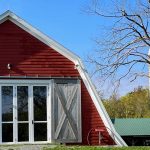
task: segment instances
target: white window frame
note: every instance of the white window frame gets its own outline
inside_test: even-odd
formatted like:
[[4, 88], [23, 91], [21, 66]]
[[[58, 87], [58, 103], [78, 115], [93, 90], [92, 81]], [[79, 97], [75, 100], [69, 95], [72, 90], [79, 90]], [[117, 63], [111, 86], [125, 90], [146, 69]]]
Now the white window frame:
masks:
[[[52, 142], [51, 129], [51, 89], [52, 85], [51, 80], [42, 80], [36, 79], [32, 80], [26, 79], [20, 79], [16, 80], [10, 79], [1, 79], [0, 82], [0, 144], [21, 144], [25, 143], [29, 144], [29, 143], [33, 144], [38, 143], [36, 144], [45, 143], [50, 143]], [[3, 86], [13, 86], [13, 105], [17, 106], [17, 86], [28, 86], [28, 97], [30, 102], [31, 100], [30, 105], [28, 102], [28, 116], [29, 114], [33, 115], [33, 86], [46, 86], [47, 88], [47, 141], [34, 141], [34, 128], [33, 123], [31, 126], [31, 118], [33, 118], [33, 116], [30, 116], [28, 121], [29, 123], [29, 141], [27, 142], [18, 142], [18, 129], [17, 125], [18, 121], [15, 117], [17, 117], [17, 109], [13, 109], [13, 142], [2, 142], [2, 106], [1, 87]]]

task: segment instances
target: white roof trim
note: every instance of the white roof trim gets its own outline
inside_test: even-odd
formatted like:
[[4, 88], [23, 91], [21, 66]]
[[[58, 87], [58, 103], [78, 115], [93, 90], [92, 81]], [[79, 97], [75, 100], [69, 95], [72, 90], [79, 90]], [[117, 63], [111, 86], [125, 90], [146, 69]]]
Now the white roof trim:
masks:
[[41, 41], [55, 50], [61, 54], [66, 57], [70, 60], [75, 64], [86, 87], [97, 109], [99, 114], [103, 121], [111, 137], [114, 139], [115, 136], [115, 142], [116, 142], [118, 146], [127, 146], [126, 144], [120, 136], [116, 131], [107, 113], [93, 84], [91, 80], [88, 75], [87, 71], [86, 71], [84, 66], [81, 60], [78, 56], [71, 52], [60, 44], [55, 41], [44, 34], [40, 32], [40, 31], [33, 27], [29, 24], [24, 21], [24, 20], [20, 18], [10, 11], [7, 11], [1, 15], [0, 16], [0, 23], [5, 22], [3, 21], [9, 20], [11, 21], [29, 33]]

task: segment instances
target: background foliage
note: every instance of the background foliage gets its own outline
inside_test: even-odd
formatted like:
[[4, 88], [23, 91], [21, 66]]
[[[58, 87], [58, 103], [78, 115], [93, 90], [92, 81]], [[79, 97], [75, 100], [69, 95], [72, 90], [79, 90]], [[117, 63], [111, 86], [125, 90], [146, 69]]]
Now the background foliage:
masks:
[[149, 118], [150, 116], [150, 107], [149, 90], [147, 89], [142, 88], [144, 87], [139, 87], [136, 89], [134, 89], [134, 91], [127, 94], [126, 95], [119, 98], [118, 98], [116, 94], [112, 95], [109, 99], [105, 100], [103, 98], [103, 102], [106, 109], [111, 119], [112, 118]]

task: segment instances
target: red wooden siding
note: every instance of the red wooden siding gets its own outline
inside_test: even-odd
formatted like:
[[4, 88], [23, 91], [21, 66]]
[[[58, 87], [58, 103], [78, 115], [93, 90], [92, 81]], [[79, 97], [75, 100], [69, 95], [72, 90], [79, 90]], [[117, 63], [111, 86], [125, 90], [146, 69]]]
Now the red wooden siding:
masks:
[[[0, 25], [0, 57], [1, 55], [0, 62], [0, 76], [4, 75], [19, 76], [25, 75], [30, 76], [78, 76], [78, 73], [76, 69], [74, 69], [74, 64], [69, 60], [61, 55], [60, 54], [41, 42], [14, 24], [9, 21], [6, 21]], [[10, 71], [6, 68], [8, 63], [12, 63], [12, 71]]]
[[98, 145], [99, 143], [99, 138], [98, 132], [95, 132], [94, 129], [96, 129], [100, 128], [104, 130], [103, 137], [104, 137], [101, 141], [101, 145], [111, 145], [115, 144], [111, 138], [106, 130], [105, 126], [101, 118], [100, 117], [96, 108], [83, 82], [82, 81], [81, 88], [81, 92], [82, 92], [81, 96], [82, 110], [82, 124], [83, 144], [86, 145], [88, 144], [87, 139], [88, 134], [90, 131], [89, 138], [89, 144], [94, 145]]
[[[74, 64], [69, 60], [54, 50], [38, 40], [28, 33], [20, 28], [10, 21], [6, 21], [0, 25], [0, 76], [9, 76], [7, 75], [16, 76], [46, 76], [69, 77], [78, 77], [79, 75], [78, 71], [74, 68]], [[82, 134], [83, 140], [82, 144], [87, 146], [87, 136], [89, 131], [96, 128], [101, 127], [106, 131], [104, 124], [99, 115], [83, 82], [81, 88], [82, 97], [81, 95], [82, 111]], [[94, 145], [98, 145], [98, 133], [93, 131], [92, 131], [89, 138], [90, 144]], [[104, 132], [104, 138], [101, 145], [113, 144], [113, 142], [109, 136], [107, 132]], [[7, 68], [8, 63], [12, 63], [12, 69], [10, 72]]]

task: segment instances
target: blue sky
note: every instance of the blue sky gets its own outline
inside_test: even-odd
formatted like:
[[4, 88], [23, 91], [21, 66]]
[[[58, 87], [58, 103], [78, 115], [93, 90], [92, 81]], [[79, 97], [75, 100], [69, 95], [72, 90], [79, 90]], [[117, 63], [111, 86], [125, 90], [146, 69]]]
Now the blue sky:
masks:
[[[95, 49], [95, 44], [93, 40], [96, 36], [101, 36], [102, 32], [101, 26], [110, 23], [112, 23], [105, 19], [96, 16], [90, 15], [84, 12], [88, 4], [90, 4], [90, 0], [73, 0], [75, 1], [69, 0], [0, 0], [0, 14], [6, 11], [6, 10], [10, 10], [23, 19], [41, 31], [54, 39], [69, 49], [82, 58], [84, 62], [86, 59], [88, 54], [91, 54], [93, 49]], [[148, 86], [148, 79], [141, 79], [131, 84], [124, 80], [119, 91], [120, 95], [124, 95], [127, 92], [140, 85]], [[104, 93], [108, 92], [109, 83], [103, 88], [99, 88], [104, 91]]]

